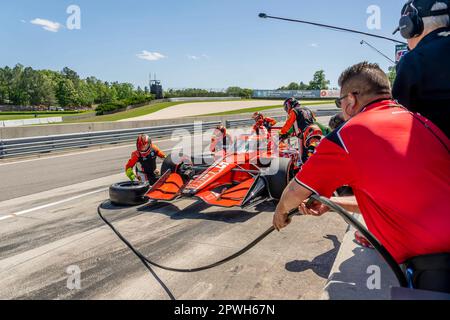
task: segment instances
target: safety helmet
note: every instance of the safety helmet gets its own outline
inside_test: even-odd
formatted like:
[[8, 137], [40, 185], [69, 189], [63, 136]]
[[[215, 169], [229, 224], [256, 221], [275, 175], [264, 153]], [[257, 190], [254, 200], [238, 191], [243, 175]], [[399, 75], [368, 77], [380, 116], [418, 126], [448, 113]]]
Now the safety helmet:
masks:
[[256, 122], [262, 119], [263, 118], [264, 118], [263, 114], [259, 112], [255, 112], [252, 117], [255, 122]]
[[300, 104], [297, 99], [293, 98], [286, 99], [283, 105], [284, 105], [284, 109], [287, 113], [288, 112], [293, 108]]
[[344, 123], [345, 121], [342, 113], [338, 113], [330, 119], [329, 124], [330, 129], [334, 130], [336, 129]]
[[137, 151], [141, 154], [144, 154], [148, 152], [151, 148], [152, 142], [149, 136], [145, 134], [142, 134], [138, 136], [136, 144]]
[[223, 135], [224, 137], [227, 133], [227, 130], [225, 126], [221, 125], [220, 125], [215, 128], [215, 132], [214, 132], [216, 136]]

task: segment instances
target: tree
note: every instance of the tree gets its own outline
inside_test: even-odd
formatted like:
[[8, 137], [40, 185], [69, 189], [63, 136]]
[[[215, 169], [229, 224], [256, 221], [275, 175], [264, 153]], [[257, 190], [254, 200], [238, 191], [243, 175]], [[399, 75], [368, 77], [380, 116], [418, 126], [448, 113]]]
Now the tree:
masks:
[[68, 79], [63, 79], [59, 82], [57, 91], [56, 96], [61, 107], [76, 106], [78, 105], [78, 95], [74, 85], [72, 81]]
[[396, 78], [396, 67], [389, 67], [389, 71], [387, 75], [388, 75], [391, 85], [391, 87], [394, 83]]
[[247, 99], [251, 98], [253, 91], [254, 90], [249, 89], [245, 89], [238, 87], [229, 87], [226, 91], [226, 95], [234, 97], [240, 97], [246, 99]]
[[90, 107], [94, 104], [117, 102], [127, 100], [129, 104], [139, 100], [139, 103], [150, 101], [152, 97], [148, 91], [140, 88], [136, 90], [132, 84], [115, 82], [111, 84], [107, 82], [103, 82], [95, 77], [89, 77], [85, 79], [81, 79], [77, 72], [67, 67], [60, 72], [49, 70], [35, 70], [30, 67], [25, 67], [18, 63], [14, 68], [6, 67], [0, 69], [0, 104], [44, 106], [58, 105], [62, 107]]
[[309, 90], [328, 90], [328, 86], [330, 85], [330, 81], [326, 79], [324, 70], [318, 70], [320, 71], [316, 71], [313, 77], [313, 80], [309, 82], [308, 89]]

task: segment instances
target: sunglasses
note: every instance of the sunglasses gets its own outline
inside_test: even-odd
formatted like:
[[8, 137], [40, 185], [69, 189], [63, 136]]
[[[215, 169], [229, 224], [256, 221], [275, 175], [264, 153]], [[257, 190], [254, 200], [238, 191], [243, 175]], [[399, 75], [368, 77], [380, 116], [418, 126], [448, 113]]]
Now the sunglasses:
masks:
[[[335, 103], [338, 108], [341, 108], [342, 106], [342, 101], [347, 98], [350, 94], [350, 93], [347, 94], [335, 100]], [[355, 95], [355, 96], [359, 94], [358, 92], [351, 92], [351, 94]]]

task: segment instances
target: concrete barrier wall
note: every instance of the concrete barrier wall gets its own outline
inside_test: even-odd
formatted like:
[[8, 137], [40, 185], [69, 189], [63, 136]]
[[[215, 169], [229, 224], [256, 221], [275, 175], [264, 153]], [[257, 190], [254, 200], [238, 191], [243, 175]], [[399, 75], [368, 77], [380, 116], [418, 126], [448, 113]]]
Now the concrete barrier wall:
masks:
[[23, 126], [38, 125], [42, 124], [61, 123], [62, 121], [62, 117], [52, 117], [48, 118], [34, 118], [28, 119], [10, 120], [0, 121], [0, 128], [3, 127], [18, 127]]

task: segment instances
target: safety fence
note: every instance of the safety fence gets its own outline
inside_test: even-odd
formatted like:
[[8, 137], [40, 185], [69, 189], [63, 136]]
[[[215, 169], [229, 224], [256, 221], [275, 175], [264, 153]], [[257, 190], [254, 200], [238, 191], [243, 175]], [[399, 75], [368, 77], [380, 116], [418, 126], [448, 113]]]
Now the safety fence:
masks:
[[[200, 129], [203, 132], [214, 128], [223, 123], [220, 121], [212, 121], [208, 122], [204, 122], [184, 124], [127, 129], [81, 133], [34, 137], [0, 140], [0, 159], [59, 151], [67, 149], [86, 148], [92, 146], [96, 146], [122, 143], [134, 141], [137, 135], [145, 133], [154, 138], [169, 137], [177, 130], [186, 130], [186, 132], [193, 133]], [[226, 120], [224, 124], [229, 128], [249, 127], [254, 124], [254, 120], [247, 118], [248, 119]], [[316, 110], [317, 116], [327, 116], [335, 114], [337, 110]], [[273, 118], [280, 123], [285, 122], [286, 116], [274, 116]]]
[[212, 122], [202, 122], [201, 126], [193, 123], [189, 124], [173, 125], [120, 130], [93, 132], [36, 137], [0, 140], [0, 159], [37, 154], [46, 153], [68, 149], [84, 148], [92, 146], [115, 144], [134, 141], [138, 134], [147, 134], [154, 138], [171, 136], [174, 131], [179, 130], [183, 130], [186, 132], [193, 133], [198, 130], [206, 131], [212, 129], [221, 124], [220, 120]]

